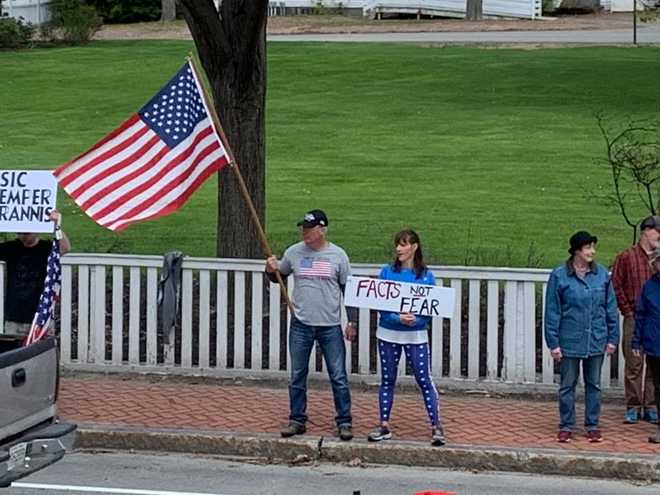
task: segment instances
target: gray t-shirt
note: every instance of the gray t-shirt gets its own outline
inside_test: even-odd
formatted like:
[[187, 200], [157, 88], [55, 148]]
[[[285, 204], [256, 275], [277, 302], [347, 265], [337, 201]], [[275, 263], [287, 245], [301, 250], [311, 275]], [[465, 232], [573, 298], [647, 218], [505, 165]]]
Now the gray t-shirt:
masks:
[[341, 303], [342, 295], [340, 285], [345, 285], [347, 278], [350, 274], [350, 265], [348, 257], [343, 249], [331, 243], [324, 248], [317, 251], [306, 246], [303, 241], [289, 247], [285, 252], [278, 268], [284, 277], [292, 273], [294, 277], [294, 286], [292, 300], [296, 316], [302, 323], [313, 326], [329, 326], [341, 324]]

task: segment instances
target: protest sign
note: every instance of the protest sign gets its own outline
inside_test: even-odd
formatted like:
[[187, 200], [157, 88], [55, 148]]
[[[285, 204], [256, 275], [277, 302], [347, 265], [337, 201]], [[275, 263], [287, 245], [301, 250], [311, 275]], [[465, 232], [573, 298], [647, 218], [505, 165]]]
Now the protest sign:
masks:
[[48, 220], [49, 215], [56, 205], [57, 185], [55, 178], [50, 171], [30, 171], [6, 170], [0, 172], [0, 232], [35, 233], [52, 233], [54, 229], [54, 223]]
[[455, 290], [450, 288], [363, 277], [348, 277], [345, 293], [345, 306], [360, 307], [399, 313], [412, 313], [418, 315], [451, 318], [454, 312], [455, 296]]

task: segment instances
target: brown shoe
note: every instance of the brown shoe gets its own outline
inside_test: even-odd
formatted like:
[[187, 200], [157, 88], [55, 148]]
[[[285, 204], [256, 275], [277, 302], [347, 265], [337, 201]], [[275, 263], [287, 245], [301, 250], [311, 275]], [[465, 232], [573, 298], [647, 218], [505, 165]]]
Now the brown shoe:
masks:
[[591, 430], [586, 433], [586, 436], [589, 442], [594, 443], [598, 443], [603, 441], [603, 438], [600, 431], [598, 430]]
[[570, 443], [572, 440], [572, 432], [568, 431], [559, 431], [557, 438], [557, 441], [561, 443]]
[[295, 435], [301, 435], [306, 432], [306, 428], [304, 424], [294, 422], [290, 422], [287, 426], [280, 431], [282, 437], [286, 438], [291, 437]]
[[340, 425], [338, 428], [338, 435], [341, 441], [349, 441], [353, 439], [352, 425]]

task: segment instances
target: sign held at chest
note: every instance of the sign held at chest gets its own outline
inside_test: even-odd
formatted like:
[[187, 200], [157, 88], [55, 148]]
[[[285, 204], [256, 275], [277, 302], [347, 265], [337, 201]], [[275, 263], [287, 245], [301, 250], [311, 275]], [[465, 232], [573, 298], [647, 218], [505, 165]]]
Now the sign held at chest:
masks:
[[52, 233], [55, 225], [47, 218], [56, 206], [57, 182], [50, 171], [35, 171], [5, 170], [0, 172], [0, 232], [35, 233]]
[[347, 306], [368, 308], [378, 310], [400, 313], [409, 313], [426, 316], [451, 318], [454, 314], [455, 298], [455, 291], [451, 288], [433, 286], [395, 281], [351, 276], [347, 281], [345, 295], [345, 302]]

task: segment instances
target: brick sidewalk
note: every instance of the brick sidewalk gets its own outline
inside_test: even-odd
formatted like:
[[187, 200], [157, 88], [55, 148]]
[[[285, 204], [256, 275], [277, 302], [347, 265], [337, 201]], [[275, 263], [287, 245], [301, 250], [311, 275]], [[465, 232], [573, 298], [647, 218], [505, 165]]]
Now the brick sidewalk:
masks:
[[[277, 433], [288, 419], [288, 391], [284, 388], [266, 388], [253, 386], [193, 384], [163, 381], [154, 383], [144, 379], [123, 380], [118, 378], [95, 377], [91, 378], [62, 378], [60, 387], [59, 408], [62, 417], [69, 421], [107, 426], [124, 426], [160, 428], [177, 428], [255, 433]], [[557, 403], [514, 399], [449, 396], [441, 395], [441, 414], [449, 443], [487, 447], [526, 447], [614, 453], [660, 454], [660, 445], [648, 444], [647, 438], [657, 427], [641, 421], [638, 425], [622, 425], [624, 406], [604, 403], [600, 426], [606, 441], [592, 445], [579, 433], [572, 444], [559, 444], [555, 441], [557, 418]], [[391, 425], [396, 439], [430, 441], [430, 430], [420, 394], [398, 393], [393, 407]], [[309, 435], [334, 436], [334, 409], [330, 390], [310, 390], [308, 394]], [[363, 439], [378, 422], [376, 391], [352, 391], [355, 438]], [[582, 407], [578, 405], [578, 422], [582, 417]]]

